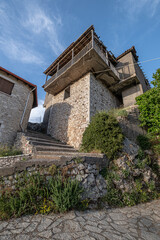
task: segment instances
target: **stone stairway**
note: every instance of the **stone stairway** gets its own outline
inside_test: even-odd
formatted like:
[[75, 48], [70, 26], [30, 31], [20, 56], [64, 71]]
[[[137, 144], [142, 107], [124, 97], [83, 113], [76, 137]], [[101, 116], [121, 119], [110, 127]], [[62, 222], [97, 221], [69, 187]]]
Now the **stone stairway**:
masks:
[[33, 157], [31, 157], [35, 160], [59, 160], [63, 158], [70, 160], [71, 158], [78, 157], [93, 157], [103, 158], [104, 156], [104, 154], [91, 153], [83, 153], [77, 152], [79, 151], [73, 148], [73, 147], [59, 141], [46, 134], [34, 131], [28, 131], [24, 134], [27, 138], [27, 139], [33, 147], [34, 149]]

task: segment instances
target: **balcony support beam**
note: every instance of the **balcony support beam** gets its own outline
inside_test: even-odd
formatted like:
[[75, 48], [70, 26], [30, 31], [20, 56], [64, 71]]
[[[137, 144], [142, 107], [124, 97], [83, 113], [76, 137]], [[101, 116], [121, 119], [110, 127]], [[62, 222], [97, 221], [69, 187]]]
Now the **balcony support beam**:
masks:
[[72, 49], [72, 63], [73, 65], [74, 53], [74, 49]]
[[92, 48], [94, 48], [94, 32], [95, 31], [91, 30], [92, 36]]
[[59, 61], [57, 65], [56, 78], [59, 70]]
[[48, 74], [46, 74], [46, 83], [48, 79]]

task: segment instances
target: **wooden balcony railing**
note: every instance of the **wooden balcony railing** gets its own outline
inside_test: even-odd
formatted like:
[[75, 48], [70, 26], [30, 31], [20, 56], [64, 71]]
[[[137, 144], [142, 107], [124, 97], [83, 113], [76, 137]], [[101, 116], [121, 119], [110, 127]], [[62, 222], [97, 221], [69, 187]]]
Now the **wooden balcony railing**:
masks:
[[94, 37], [94, 33], [93, 36], [90, 42], [85, 46], [84, 47], [78, 54], [74, 55], [74, 49], [72, 49], [72, 59], [69, 61], [61, 68], [59, 69], [57, 66], [57, 71], [50, 79], [46, 81], [45, 86], [46, 87], [58, 77], [68, 69], [74, 64], [78, 61], [84, 56], [92, 49], [94, 49], [103, 60], [110, 68], [113, 73], [119, 78], [120, 78], [119, 73], [110, 61], [109, 61], [107, 52], [100, 48], [100, 47], [97, 43], [97, 38], [95, 42]]

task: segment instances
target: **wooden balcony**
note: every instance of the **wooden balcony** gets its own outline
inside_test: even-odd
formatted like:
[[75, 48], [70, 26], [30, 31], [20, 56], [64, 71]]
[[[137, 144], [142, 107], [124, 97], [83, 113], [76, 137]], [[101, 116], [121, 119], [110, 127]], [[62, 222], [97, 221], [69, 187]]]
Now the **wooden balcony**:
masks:
[[89, 72], [100, 72], [100, 74], [96, 74], [97, 78], [99, 78], [106, 83], [107, 87], [113, 85], [120, 81], [120, 77], [118, 72], [114, 66], [109, 59], [108, 54], [106, 48], [101, 41], [100, 41], [95, 33], [92, 27], [83, 38], [79, 39], [74, 43], [67, 49], [60, 56], [44, 73], [47, 75], [51, 75], [51, 78], [47, 80], [43, 87], [45, 91], [51, 94], [55, 95], [64, 89], [69, 85], [75, 81], [79, 79]]

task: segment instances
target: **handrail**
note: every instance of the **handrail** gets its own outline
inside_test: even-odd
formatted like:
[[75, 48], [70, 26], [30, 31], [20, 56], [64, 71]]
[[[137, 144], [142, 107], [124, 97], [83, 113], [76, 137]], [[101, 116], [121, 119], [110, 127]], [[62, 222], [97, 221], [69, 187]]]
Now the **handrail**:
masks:
[[111, 62], [109, 61], [107, 53], [104, 53], [95, 41], [93, 39], [94, 43], [93, 45], [92, 43], [92, 39], [79, 53], [74, 56], [73, 57], [71, 60], [60, 69], [45, 83], [45, 87], [47, 87], [58, 77], [74, 64], [84, 56], [89, 51], [93, 48], [98, 54], [106, 63], [110, 68], [115, 75], [119, 78], [119, 73], [115, 68]]

